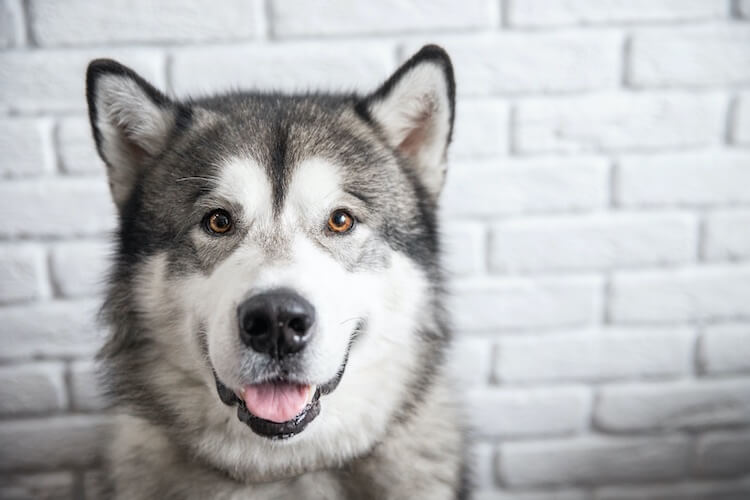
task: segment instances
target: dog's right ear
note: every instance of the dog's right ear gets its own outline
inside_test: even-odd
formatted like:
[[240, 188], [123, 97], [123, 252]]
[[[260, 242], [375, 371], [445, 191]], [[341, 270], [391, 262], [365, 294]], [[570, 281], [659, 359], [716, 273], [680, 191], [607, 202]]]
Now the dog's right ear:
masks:
[[107, 166], [110, 188], [115, 203], [120, 210], [128, 200], [143, 165], [163, 151], [176, 122], [178, 107], [173, 102], [132, 70], [112, 60], [98, 58], [89, 64], [86, 77], [86, 90], [90, 121], [97, 149]]

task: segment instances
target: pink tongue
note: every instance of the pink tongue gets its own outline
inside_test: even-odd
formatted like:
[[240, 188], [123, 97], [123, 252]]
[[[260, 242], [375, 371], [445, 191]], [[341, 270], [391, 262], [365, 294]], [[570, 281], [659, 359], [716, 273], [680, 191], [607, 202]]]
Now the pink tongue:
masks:
[[263, 419], [278, 423], [289, 421], [303, 410], [306, 405], [309, 386], [303, 385], [277, 382], [279, 383], [267, 383], [251, 385], [244, 388], [242, 395], [247, 409], [254, 415]]

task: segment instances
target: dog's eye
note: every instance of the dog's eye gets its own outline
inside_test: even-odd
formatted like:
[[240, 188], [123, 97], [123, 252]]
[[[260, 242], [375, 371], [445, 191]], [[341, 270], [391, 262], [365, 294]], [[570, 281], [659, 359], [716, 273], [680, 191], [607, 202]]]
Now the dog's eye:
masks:
[[347, 210], [339, 209], [331, 213], [327, 224], [330, 231], [337, 233], [344, 233], [352, 230], [354, 226], [354, 218]]
[[229, 213], [222, 209], [216, 209], [207, 214], [204, 220], [204, 225], [207, 231], [211, 233], [222, 234], [227, 233], [232, 227], [232, 220]]

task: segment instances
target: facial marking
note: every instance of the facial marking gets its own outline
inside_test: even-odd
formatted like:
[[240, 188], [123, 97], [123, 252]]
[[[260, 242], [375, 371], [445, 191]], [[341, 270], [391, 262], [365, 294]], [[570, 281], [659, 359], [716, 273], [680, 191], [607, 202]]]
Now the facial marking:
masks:
[[[323, 158], [313, 158], [305, 161], [295, 168], [290, 184], [282, 216], [286, 224], [302, 226], [311, 241], [328, 253], [349, 272], [382, 269], [388, 265], [390, 251], [374, 229], [366, 223], [370, 219], [367, 205], [363, 199], [352, 194], [345, 187], [347, 180], [344, 176], [344, 169], [332, 162]], [[332, 215], [341, 210], [353, 218], [352, 230], [342, 231], [332, 231], [329, 224]]]
[[[202, 222], [194, 226], [191, 232], [191, 240], [204, 272], [211, 273], [218, 266], [236, 253], [252, 253], [264, 247], [278, 247], [277, 241], [263, 242], [264, 238], [258, 238], [258, 228], [272, 228], [273, 212], [271, 207], [272, 187], [265, 170], [252, 159], [235, 157], [220, 167], [210, 192], [199, 199], [196, 211], [201, 213]], [[211, 216], [217, 213], [221, 213], [227, 216], [231, 224], [223, 234], [220, 230], [224, 227], [222, 221], [212, 221]], [[253, 236], [255, 244], [247, 245], [249, 236]], [[274, 235], [272, 230], [261, 232], [267, 235]], [[251, 229], [256, 231], [251, 235]]]
[[244, 224], [248, 225], [257, 220], [268, 221], [272, 216], [273, 189], [266, 172], [258, 163], [249, 158], [235, 158], [228, 162], [222, 169], [214, 194], [217, 199], [223, 199], [238, 204], [242, 209], [242, 214], [235, 214], [235, 218], [241, 218]]
[[289, 187], [286, 203], [285, 212], [292, 211], [298, 217], [307, 214], [321, 213], [339, 201], [344, 193], [342, 189], [340, 169], [334, 163], [318, 158], [305, 161], [295, 168]]

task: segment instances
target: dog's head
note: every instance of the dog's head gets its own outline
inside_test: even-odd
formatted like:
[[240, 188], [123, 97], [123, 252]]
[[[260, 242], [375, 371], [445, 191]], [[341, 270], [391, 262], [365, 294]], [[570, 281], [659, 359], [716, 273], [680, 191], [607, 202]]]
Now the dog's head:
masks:
[[211, 98], [179, 101], [168, 98], [128, 68], [109, 60], [92, 61], [86, 79], [91, 123], [98, 150], [107, 165], [112, 195], [120, 213], [119, 248], [106, 309], [114, 331], [102, 352], [109, 366], [115, 392], [122, 402], [165, 427], [176, 440], [196, 454], [242, 477], [266, 479], [342, 461], [365, 451], [382, 437], [388, 423], [419, 397], [440, 359], [446, 333], [440, 328], [435, 209], [445, 175], [444, 159], [451, 135], [454, 110], [454, 85], [451, 64], [442, 48], [428, 45], [411, 58], [376, 91], [366, 96], [316, 94], [232, 93]]

